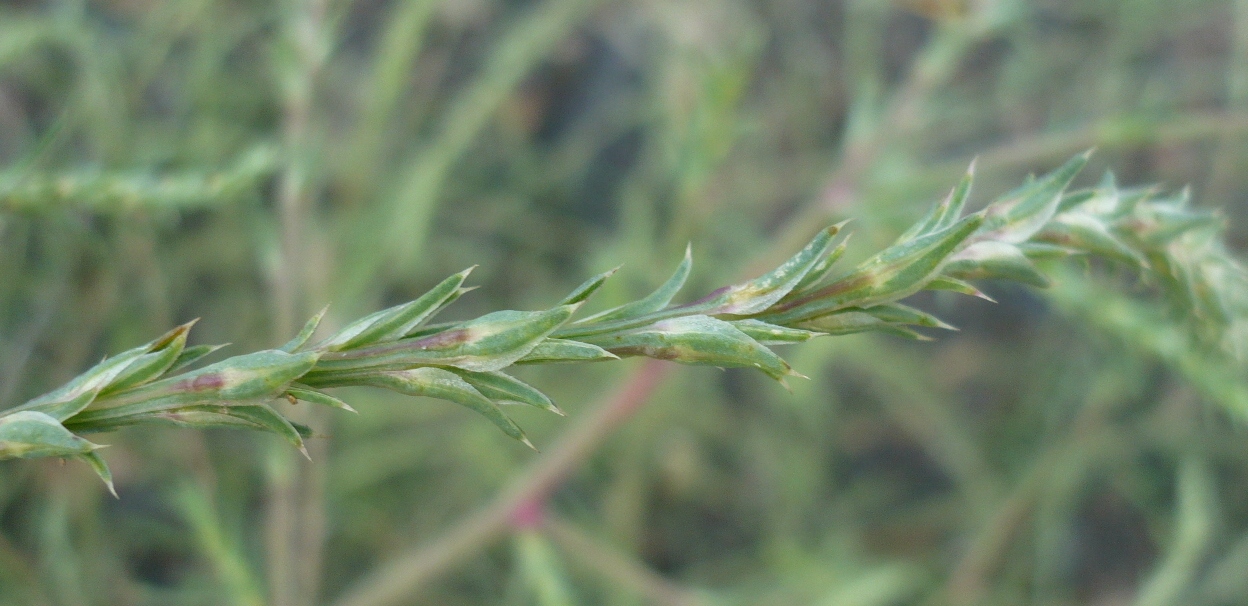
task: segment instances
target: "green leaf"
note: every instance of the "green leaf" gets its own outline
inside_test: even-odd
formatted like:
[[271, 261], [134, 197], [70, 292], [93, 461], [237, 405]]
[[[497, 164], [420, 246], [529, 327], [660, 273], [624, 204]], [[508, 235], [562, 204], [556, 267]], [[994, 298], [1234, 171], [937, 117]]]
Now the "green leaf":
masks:
[[903, 298], [920, 290], [939, 275], [947, 261], [982, 224], [982, 216], [977, 214], [966, 217], [949, 227], [888, 248], [862, 263], [852, 272], [828, 285], [776, 306], [757, 318], [775, 324], [793, 326], [795, 322], [824, 315], [850, 307], [864, 307]]
[[595, 335], [587, 340], [621, 356], [644, 356], [689, 364], [725, 367], [756, 367], [777, 380], [795, 374], [787, 363], [773, 352], [728, 322], [703, 315], [695, 315], [659, 321], [649, 326], [615, 334]]
[[50, 456], [65, 457], [84, 455], [102, 447], [75, 435], [53, 417], [42, 412], [26, 410], [9, 413], [0, 418], [0, 459], [46, 457]]
[[1077, 255], [1086, 254], [1086, 251], [1049, 242], [1044, 242], [1033, 240], [1021, 244], [1013, 245], [1025, 256], [1029, 259], [1034, 261], [1047, 260], [1059, 260], [1068, 258]]
[[822, 333], [770, 324], [756, 319], [746, 319], [744, 320], [730, 320], [730, 324], [753, 339], [764, 345], [796, 343], [804, 342], [821, 335]]
[[903, 243], [923, 235], [947, 228], [955, 223], [962, 213], [970, 193], [974, 177], [975, 167], [975, 162], [972, 162], [964, 176], [953, 190], [938, 204], [933, 207], [925, 218], [915, 224], [897, 239], [896, 243]]
[[323, 405], [347, 411], [353, 413], [359, 413], [355, 409], [336, 397], [314, 390], [295, 387], [289, 387], [286, 392], [287, 395], [301, 401]]
[[218, 403], [204, 403], [154, 410], [148, 410], [126, 415], [115, 415], [107, 418], [79, 420], [75, 419], [73, 426], [83, 432], [111, 431], [120, 427], [142, 423], [162, 423], [184, 428], [198, 429], [211, 428], [241, 428], [273, 433], [285, 439], [301, 451], [304, 456], [309, 456], [301, 438], [307, 431], [302, 431], [267, 405], [257, 403], [229, 405]]
[[995, 303], [996, 301], [972, 285], [964, 281], [946, 276], [938, 276], [925, 286], [925, 290], [940, 290], [956, 292], [962, 294], [977, 297]]
[[484, 396], [501, 404], [512, 403], [527, 405], [564, 416], [563, 412], [544, 394], [535, 388], [507, 374], [498, 371], [486, 372], [475, 372], [456, 369], [452, 371], [473, 386]]
[[157, 341], [151, 352], [141, 355], [132, 362], [112, 381], [100, 392], [100, 397], [146, 383], [159, 377], [168, 371], [180, 356], [184, 348], [188, 332], [195, 322], [193, 321], [176, 328]]
[[[821, 259], [811, 269], [784, 299], [793, 298], [802, 294], [808, 289], [816, 286], [830, 274], [836, 262], [842, 258], [846, 250], [851, 234], [847, 234], [840, 243]], [[838, 223], [838, 226], [842, 226], [849, 222]]]
[[494, 403], [461, 377], [445, 369], [426, 367], [400, 371], [369, 373], [359, 377], [360, 383], [391, 390], [408, 395], [429, 397], [446, 400], [462, 405], [483, 415], [507, 435], [533, 448], [532, 444], [521, 429]]
[[1110, 232], [1108, 228], [1102, 220], [1089, 214], [1072, 212], [1058, 215], [1036, 235], [1036, 240], [1104, 256], [1137, 266], [1147, 267], [1148, 263], [1141, 253], [1132, 248]]
[[1057, 211], [1065, 189], [1086, 164], [1092, 151], [1088, 151], [1074, 157], [1053, 172], [1010, 193], [988, 207], [982, 233], [976, 239], [993, 240], [1013, 244], [1017, 244], [1028, 240], [1047, 224]]
[[447, 278], [430, 290], [413, 301], [371, 314], [350, 324], [334, 335], [316, 345], [315, 349], [334, 352], [352, 349], [399, 339], [428, 319], [452, 297], [457, 297], [461, 285], [475, 266]]
[[838, 336], [866, 332], [879, 332], [916, 340], [930, 340], [930, 338], [904, 326], [890, 323], [864, 310], [853, 308], [798, 322], [796, 326], [809, 330], [816, 331], [830, 335]]
[[505, 368], [528, 354], [553, 331], [567, 321], [577, 306], [563, 305], [549, 310], [532, 312], [512, 311], [493, 312], [431, 335], [353, 350], [326, 354], [308, 377], [310, 381], [323, 372], [365, 369], [401, 370], [421, 365], [451, 366], [474, 371], [490, 371]]
[[114, 498], [119, 498], [115, 488], [111, 472], [103, 458], [96, 452], [92, 451], [77, 456], [88, 464], [97, 475], [105, 484], [107, 488]]
[[876, 317], [889, 324], [898, 325], [912, 325], [950, 330], [958, 330], [954, 326], [947, 324], [935, 316], [909, 306], [898, 303], [890, 303], [871, 307], [864, 310], [868, 314]]
[[517, 364], [535, 364], [603, 361], [620, 359], [619, 357], [595, 345], [572, 340], [548, 338], [541, 342], [525, 356], [515, 362]]
[[184, 334], [193, 322], [174, 329], [146, 344], [126, 351], [105, 360], [78, 376], [57, 390], [33, 399], [14, 409], [14, 411], [30, 410], [46, 413], [61, 422], [86, 408], [97, 396], [100, 392], [125, 373], [131, 364], [143, 356], [176, 340], [179, 334]]
[[613, 322], [635, 318], [661, 310], [667, 307], [672, 299], [683, 286], [691, 270], [691, 247], [687, 245], [684, 257], [671, 277], [661, 286], [643, 299], [610, 309], [577, 321], [572, 325]]
[[1196, 210], [1186, 209], [1181, 199], [1169, 204], [1162, 202], [1149, 206], [1145, 212], [1123, 219], [1124, 227], [1120, 230], [1128, 233], [1134, 238], [1154, 247], [1163, 246], [1183, 235], [1196, 230], [1219, 228], [1225, 220], [1219, 213], [1213, 211]]
[[945, 268], [946, 275], [959, 279], [1006, 279], [1042, 288], [1049, 286], [1050, 281], [1016, 246], [1003, 242], [985, 241], [974, 244], [963, 251]]
[[837, 224], [820, 231], [805, 248], [772, 272], [743, 284], [731, 286], [712, 294], [689, 306], [700, 310], [707, 309], [706, 313], [744, 315], [760, 313], [774, 305], [792, 291], [817, 264], [828, 256], [834, 238], [838, 234], [842, 224]]
[[213, 390], [221, 399], [232, 400], [272, 399], [281, 394], [287, 385], [313, 368], [320, 356], [320, 352], [289, 353], [278, 350], [267, 350], [234, 357], [182, 376], [170, 379], [172, 385], [179, 385], [194, 390]]
[[297, 448], [309, 461], [311, 458], [304, 444], [301, 432], [284, 417], [265, 404], [231, 406], [226, 408], [228, 416], [248, 421], [265, 431], [280, 436]]
[[562, 305], [566, 305], [582, 303], [598, 290], [608, 278], [612, 276], [620, 268], [618, 266], [614, 268], [590, 278], [580, 285], [575, 289], [558, 304]]
[[199, 345], [184, 348], [178, 357], [170, 367], [166, 370], [166, 374], [175, 372], [193, 364], [208, 355], [228, 345], [229, 344], [221, 344], [217, 345]]
[[278, 349], [285, 352], [292, 353], [296, 351], [306, 343], [314, 333], [330, 307], [326, 306], [308, 320], [298, 334], [285, 344]]
[[157, 381], [99, 401], [98, 406], [86, 409], [67, 421], [67, 425], [99, 431], [100, 428], [132, 424], [132, 419], [155, 413], [184, 408], [191, 405], [210, 404], [222, 406], [251, 405], [278, 397], [284, 393], [291, 382], [307, 373], [315, 364], [321, 353], [312, 351], [293, 354], [277, 350], [266, 350], [234, 357], [185, 374]]

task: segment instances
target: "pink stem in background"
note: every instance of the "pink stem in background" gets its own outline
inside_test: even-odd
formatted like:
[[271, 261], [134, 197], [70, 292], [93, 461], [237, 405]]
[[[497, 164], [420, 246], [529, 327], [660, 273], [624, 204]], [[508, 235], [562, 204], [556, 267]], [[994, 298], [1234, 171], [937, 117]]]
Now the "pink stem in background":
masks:
[[461, 521], [440, 537], [394, 557], [360, 580], [335, 602], [335, 606], [374, 606], [403, 603], [412, 599], [416, 590], [456, 564], [479, 553], [481, 547], [508, 535], [517, 528], [532, 528], [543, 524], [548, 498], [565, 480], [581, 467], [612, 433], [638, 412], [655, 392], [670, 371], [671, 364], [647, 359], [606, 401], [580, 418], [551, 448], [511, 482], [503, 492], [488, 505]]

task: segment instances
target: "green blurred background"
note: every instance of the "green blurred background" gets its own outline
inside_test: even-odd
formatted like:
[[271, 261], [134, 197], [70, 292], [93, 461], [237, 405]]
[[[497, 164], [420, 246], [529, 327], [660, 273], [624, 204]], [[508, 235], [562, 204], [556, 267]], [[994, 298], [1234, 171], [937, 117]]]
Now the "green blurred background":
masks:
[[[231, 342], [233, 354], [279, 344], [326, 302], [331, 325], [416, 296], [445, 275], [480, 263], [455, 316], [548, 306], [589, 275], [624, 264], [591, 304], [597, 310], [643, 295], [665, 278], [691, 241], [696, 264], [687, 292], [700, 294], [784, 258], [823, 225], [851, 217], [856, 259], [889, 243], [979, 157], [975, 206], [1093, 145], [1099, 149], [1081, 184], [1112, 168], [1121, 184], [1191, 185], [1198, 206], [1224, 209], [1232, 247], [1243, 250], [1248, 226], [1248, 0], [200, 0], [0, 1], [0, 407], [10, 407], [56, 386], [98, 360], [199, 316], [193, 342]], [[998, 303], [928, 295], [915, 302], [963, 328], [924, 343], [870, 335], [819, 340], [782, 352], [809, 377], [788, 393], [759, 373], [677, 367], [628, 421], [584, 443], [543, 504], [539, 524], [474, 532], [472, 514], [545, 460], [597, 407], [636, 379], [643, 362], [527, 368], [520, 375], [553, 396], [569, 417], [514, 411], [543, 454], [526, 450], [471, 413], [447, 403], [365, 391], [340, 393], [360, 415], [294, 413], [321, 431], [311, 464], [274, 438], [242, 432], [136, 428], [101, 437], [122, 498], [114, 500], [83, 464], [16, 460], [0, 465], [0, 603], [17, 605], [196, 604], [814, 605], [989, 604], [1248, 604], [1248, 435], [1215, 395], [1243, 389], [1244, 373], [1206, 373], [1197, 354], [1171, 345], [1175, 324], [1130, 273], [1074, 264], [1050, 292], [985, 284]], [[369, 598], [381, 586], [400, 587], [393, 602]]]

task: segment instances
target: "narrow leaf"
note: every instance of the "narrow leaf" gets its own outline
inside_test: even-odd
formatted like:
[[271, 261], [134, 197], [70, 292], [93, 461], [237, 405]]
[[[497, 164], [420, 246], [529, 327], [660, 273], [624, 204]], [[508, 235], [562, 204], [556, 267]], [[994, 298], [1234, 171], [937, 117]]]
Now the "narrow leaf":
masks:
[[794, 373], [786, 362], [773, 352], [728, 322], [703, 315], [695, 315], [660, 321], [650, 326], [615, 334], [598, 335], [588, 338], [589, 341], [621, 356], [644, 356], [689, 364], [728, 367], [756, 367], [777, 380]]
[[821, 335], [821, 333], [812, 331], [775, 325], [754, 319], [728, 321], [730, 324], [753, 339], [764, 345], [796, 343], [804, 342]]
[[[699, 302], [711, 309], [707, 313], [745, 315], [759, 313], [773, 306], [796, 287], [811, 269], [827, 256], [832, 247], [833, 240], [839, 231], [841, 223], [821, 230], [806, 247], [772, 272], [746, 283], [730, 287]], [[700, 310], [702, 305], [695, 304]]]
[[288, 353], [292, 353], [296, 351], [306, 343], [314, 333], [330, 307], [326, 306], [308, 320], [298, 334], [285, 344], [278, 349]]
[[1109, 232], [1108, 228], [1102, 220], [1085, 213], [1067, 213], [1057, 216], [1036, 235], [1037, 240], [1098, 254], [1130, 264], [1145, 267], [1149, 266], [1143, 255]]
[[79, 412], [89, 405], [102, 390], [124, 373], [131, 364], [142, 356], [168, 344], [189, 329], [193, 322], [173, 329], [147, 344], [128, 350], [110, 358], [107, 358], [58, 389], [33, 399], [14, 409], [14, 411], [29, 410], [43, 412], [59, 420], [65, 420]]
[[372, 373], [361, 377], [361, 383], [391, 390], [408, 395], [432, 397], [449, 401], [462, 405], [483, 415], [507, 435], [526, 444], [532, 448], [532, 444], [521, 429], [495, 404], [462, 378], [451, 372], [440, 368], [423, 367], [404, 371]]
[[484, 396], [499, 403], [513, 403], [527, 405], [564, 416], [563, 412], [543, 393], [535, 388], [509, 375], [498, 371], [488, 372], [476, 372], [460, 370], [454, 370], [454, 372], [474, 387]]
[[923, 235], [946, 228], [954, 224], [961, 215], [970, 193], [974, 177], [976, 163], [972, 162], [964, 176], [953, 190], [938, 204], [934, 206], [924, 218], [915, 224], [897, 239], [897, 243], [903, 243]]
[[836, 336], [867, 332], [878, 332], [915, 340], [931, 340], [930, 338], [904, 326], [890, 323], [862, 310], [856, 308], [844, 310], [831, 314], [797, 322], [797, 326], [806, 329]]
[[191, 322], [183, 325], [171, 332], [172, 337], [166, 340], [152, 352], [141, 355], [132, 362], [112, 381], [100, 392], [101, 396], [120, 391], [149, 382], [163, 375], [176, 361], [184, 349], [188, 331], [195, 322]]
[[854, 271], [828, 285], [776, 306], [757, 318], [775, 324], [790, 326], [795, 322], [824, 315], [849, 307], [863, 307], [903, 298], [920, 290], [939, 275], [947, 261], [982, 223], [982, 215], [975, 214], [962, 219], [950, 227], [888, 248], [859, 265]]
[[956, 292], [962, 294], [977, 297], [995, 303], [996, 301], [972, 285], [962, 280], [945, 276], [939, 276], [928, 283], [924, 288], [928, 290], [940, 290]]
[[1045, 176], [1018, 189], [990, 205], [986, 212], [986, 219], [983, 227], [985, 240], [993, 240], [1015, 244], [1027, 241], [1049, 222], [1057, 210], [1065, 189], [1086, 164], [1090, 156], [1090, 151], [1071, 158], [1062, 166]]
[[99, 407], [81, 412], [74, 419], [75, 423], [98, 422], [176, 408], [203, 402], [220, 402], [227, 405], [276, 398], [282, 394], [290, 383], [304, 375], [316, 364], [321, 352], [311, 351], [293, 354], [277, 350], [267, 350], [230, 358], [191, 372], [153, 382], [103, 400]]
[[1016, 247], [1005, 242], [985, 241], [974, 244], [958, 254], [957, 258], [949, 263], [945, 270], [946, 275], [960, 279], [1006, 279], [1043, 288], [1050, 284], [1049, 279]]
[[563, 305], [549, 310], [532, 312], [506, 311], [494, 312], [457, 325], [453, 328], [427, 336], [347, 351], [328, 353], [320, 361], [309, 379], [324, 371], [371, 369], [401, 370], [420, 365], [434, 365], [453, 366], [467, 370], [480, 371], [500, 370], [524, 357], [552, 332], [567, 321], [577, 305]]
[[951, 330], [958, 330], [953, 326], [948, 324], [933, 315], [900, 303], [890, 303], [871, 307], [864, 310], [868, 314], [876, 317], [889, 324], [899, 325], [903, 324]]
[[402, 337], [433, 315], [448, 298], [456, 296], [461, 286], [473, 268], [469, 268], [447, 278], [430, 290], [413, 301], [371, 314], [350, 324], [334, 335], [316, 345], [315, 349], [329, 351], [342, 351], [394, 340]]
[[595, 345], [572, 340], [548, 338], [541, 342], [532, 350], [516, 362], [516, 364], [537, 364], [604, 361], [620, 359], [619, 357]]
[[103, 458], [97, 452], [91, 451], [77, 456], [87, 463], [97, 475], [105, 484], [111, 495], [115, 498], [119, 498], [115, 488], [111, 472]]
[[263, 404], [231, 406], [226, 409], [228, 415], [237, 418], [253, 423], [267, 432], [275, 434], [283, 438], [294, 446], [309, 460], [312, 460], [304, 444], [302, 434], [284, 417], [268, 406]]
[[53, 417], [42, 412], [27, 410], [14, 412], [0, 417], [0, 459], [45, 457], [49, 456], [66, 457], [87, 454], [100, 447], [74, 434]]
[[602, 323], [619, 321], [646, 315], [666, 308], [672, 299], [683, 286], [691, 270], [691, 247], [687, 246], [684, 258], [670, 278], [661, 286], [643, 299], [610, 309], [577, 321], [573, 324]]
[[[846, 250], [851, 234], [847, 234], [845, 238], [816, 264], [784, 299], [792, 298], [802, 294], [808, 289], [816, 286], [828, 276], [835, 265], [843, 256]], [[848, 222], [841, 222], [842, 226]]]
[[608, 278], [618, 271], [618, 266], [607, 271], [590, 278], [580, 285], [575, 289], [558, 304], [563, 305], [567, 305], [581, 303], [586, 300], [603, 285]]
[[166, 371], [167, 374], [175, 372], [193, 364], [208, 355], [228, 345], [229, 344], [220, 344], [218, 345], [199, 345], [184, 348], [180, 355]]
[[359, 413], [355, 409], [336, 397], [314, 390], [295, 387], [291, 387], [285, 392], [290, 396], [302, 401], [323, 405], [347, 411], [353, 413]]

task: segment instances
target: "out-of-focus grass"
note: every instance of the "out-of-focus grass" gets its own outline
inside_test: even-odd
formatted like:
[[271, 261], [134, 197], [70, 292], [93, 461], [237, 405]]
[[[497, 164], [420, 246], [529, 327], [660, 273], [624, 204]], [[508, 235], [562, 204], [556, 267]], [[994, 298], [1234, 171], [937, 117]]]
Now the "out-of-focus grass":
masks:
[[[617, 304], [661, 281], [690, 240], [700, 261], [690, 292], [723, 284], [834, 219], [855, 218], [855, 256], [886, 245], [978, 156], [980, 202], [1090, 145], [1124, 183], [1192, 184], [1199, 205], [1225, 209], [1235, 245], [1247, 235], [1248, 2], [1197, 0], [889, 2], [729, 1], [331, 2], [319, 19], [302, 3], [62, 1], [0, 5], [0, 406], [12, 405], [62, 382], [105, 353], [127, 348], [190, 318], [202, 317], [198, 338], [252, 348], [274, 345], [275, 288], [283, 274], [279, 185], [295, 166], [305, 187], [296, 312], [332, 302], [338, 319], [419, 294], [438, 276], [481, 263], [462, 314], [547, 305], [590, 273], [625, 263], [593, 305]], [[1243, 369], [1215, 367], [1166, 345], [1165, 311], [1133, 299], [1131, 277], [1076, 268], [1051, 294], [986, 287], [1002, 304], [932, 297], [922, 302], [964, 329], [928, 344], [859, 337], [811, 342], [789, 352], [796, 368], [813, 378], [788, 394], [753, 374], [682, 368], [554, 494], [548, 525], [483, 548], [408, 601], [442, 604], [823, 604], [1110, 603], [1226, 605], [1248, 601], [1244, 579], [1248, 439], [1209, 400], [1241, 387]], [[389, 558], [433, 537], [488, 499], [534, 457], [468, 413], [440, 403], [346, 393], [360, 417], [320, 419], [327, 441], [317, 461], [325, 487], [300, 494], [324, 505], [324, 567], [294, 594], [272, 591], [290, 578], [265, 578], [273, 459], [264, 436], [141, 429], [109, 436], [121, 501], [108, 499], [82, 468], [37, 462], [6, 463], [0, 472], [0, 602], [16, 604], [242, 604], [269, 593], [328, 603]], [[542, 449], [633, 369], [633, 362], [608, 367], [531, 369], [523, 376], [555, 397], [570, 418], [514, 413]], [[307, 132], [290, 148], [290, 100], [308, 86]]]

